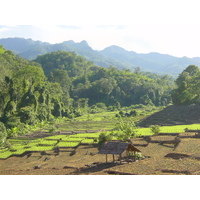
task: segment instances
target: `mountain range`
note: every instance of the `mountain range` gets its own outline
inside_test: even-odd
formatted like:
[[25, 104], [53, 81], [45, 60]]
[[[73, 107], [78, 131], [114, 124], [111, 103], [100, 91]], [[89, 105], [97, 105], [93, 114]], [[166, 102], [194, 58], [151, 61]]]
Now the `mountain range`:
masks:
[[65, 51], [72, 51], [77, 54], [82, 56], [88, 60], [94, 62], [96, 65], [104, 67], [114, 66], [120, 69], [127, 68], [133, 70], [137, 67], [140, 67], [140, 70], [155, 73], [164, 75], [166, 74], [171, 75], [176, 77], [180, 73], [189, 65], [195, 65], [200, 66], [200, 57], [189, 58], [187, 57], [177, 57], [165, 54], [156, 53], [154, 52], [145, 54], [143, 53], [137, 53], [133, 51], [128, 51], [121, 47], [114, 45], [108, 47], [100, 51], [92, 49], [85, 40], [77, 43], [72, 40], [61, 42], [63, 43], [51, 44], [46, 42], [36, 41], [31, 39], [17, 38], [5, 38], [0, 40], [0, 44], [4, 46], [4, 48], [8, 50], [12, 50], [16, 54], [18, 54], [22, 57], [30, 60], [35, 59], [38, 55], [42, 55], [51, 52], [60, 50]]

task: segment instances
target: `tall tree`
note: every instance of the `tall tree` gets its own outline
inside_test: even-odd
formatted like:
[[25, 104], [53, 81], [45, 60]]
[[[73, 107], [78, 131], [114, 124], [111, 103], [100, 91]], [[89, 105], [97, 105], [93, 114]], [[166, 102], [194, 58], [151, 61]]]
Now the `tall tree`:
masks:
[[188, 104], [197, 103], [200, 101], [199, 94], [200, 79], [200, 71], [198, 67], [194, 65], [190, 65], [183, 71], [175, 81], [177, 85], [177, 89], [174, 90], [172, 94], [172, 99], [174, 104]]

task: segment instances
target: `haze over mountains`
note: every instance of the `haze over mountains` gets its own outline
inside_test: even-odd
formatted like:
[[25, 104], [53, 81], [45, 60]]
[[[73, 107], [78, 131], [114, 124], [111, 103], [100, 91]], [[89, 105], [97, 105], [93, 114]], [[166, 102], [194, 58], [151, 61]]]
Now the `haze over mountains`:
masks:
[[33, 39], [15, 38], [7, 38], [3, 39], [0, 39], [0, 44], [4, 46], [6, 49], [11, 50], [16, 54], [18, 54], [24, 58], [29, 59], [35, 59], [38, 55], [42, 55], [51, 52], [60, 50], [65, 51], [73, 51], [78, 54], [86, 58], [87, 60], [92, 61], [97, 65], [104, 67], [114, 66], [120, 69], [127, 68], [134, 70], [134, 68], [139, 67], [141, 68], [141, 70], [155, 73], [160, 74], [166, 74], [176, 76], [180, 73], [189, 65], [195, 65], [200, 66], [200, 57], [196, 57], [192, 58], [184, 57], [180, 58], [165, 54], [155, 53], [155, 52], [144, 54], [126, 50], [121, 47], [113, 45], [104, 49], [100, 51], [94, 50], [90, 47], [86, 41], [81, 41], [80, 43], [76, 43], [72, 40], [66, 41], [56, 44], [51, 44], [46, 42], [36, 41], [31, 40]]

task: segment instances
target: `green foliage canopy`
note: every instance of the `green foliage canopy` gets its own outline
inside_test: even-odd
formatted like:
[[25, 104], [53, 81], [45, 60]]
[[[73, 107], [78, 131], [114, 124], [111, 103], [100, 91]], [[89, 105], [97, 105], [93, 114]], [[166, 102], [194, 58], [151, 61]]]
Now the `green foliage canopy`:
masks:
[[190, 65], [182, 72], [176, 80], [177, 88], [173, 91], [172, 95], [172, 99], [174, 104], [182, 105], [185, 104], [200, 103], [200, 70], [197, 66], [193, 65]]

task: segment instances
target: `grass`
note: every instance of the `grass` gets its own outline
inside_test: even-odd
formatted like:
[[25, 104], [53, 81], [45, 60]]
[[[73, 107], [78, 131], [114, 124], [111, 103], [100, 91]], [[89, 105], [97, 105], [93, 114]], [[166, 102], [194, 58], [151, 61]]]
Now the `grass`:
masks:
[[86, 133], [80, 134], [82, 133], [74, 135], [69, 138], [98, 138], [101, 132], [96, 132], [98, 133]]
[[77, 120], [82, 121], [106, 121], [115, 119], [115, 115], [120, 111], [106, 112], [105, 110], [105, 112], [90, 114], [88, 116], [88, 114], [78, 117]]
[[16, 144], [18, 145], [14, 144], [16, 145], [12, 145], [10, 148], [11, 151], [15, 151], [24, 149], [25, 145], [21, 144]]
[[54, 146], [31, 146], [31, 147], [26, 150], [28, 151], [46, 151], [53, 150]]
[[53, 146], [58, 142], [54, 140], [46, 140], [44, 139], [40, 141], [39, 145], [48, 145], [46, 146], [50, 145], [49, 146], [53, 145]]
[[[167, 126], [161, 126], [160, 129], [160, 133], [178, 133], [185, 132], [185, 129], [188, 128], [190, 130], [200, 130], [200, 124], [192, 124], [190, 125], [183, 125]], [[150, 128], [139, 128], [137, 132], [138, 137], [139, 136], [148, 135], [153, 135], [153, 134]]]
[[59, 147], [75, 147], [79, 145], [81, 143], [79, 142], [60, 142], [56, 145]]
[[6, 159], [12, 155], [13, 153], [10, 151], [4, 151], [6, 152], [0, 153], [0, 159]]
[[20, 149], [14, 152], [13, 153], [12, 155], [20, 155], [26, 152], [26, 150], [24, 149]]
[[69, 137], [65, 135], [55, 135], [53, 136], [45, 137], [45, 139], [53, 140], [57, 140], [61, 138], [62, 139]]
[[79, 137], [69, 137], [71, 138], [63, 139], [62, 138], [63, 143], [64, 141], [67, 142], [73, 141], [80, 142], [85, 138]]
[[60, 125], [59, 130], [63, 130], [74, 131], [81, 130], [79, 131], [85, 130], [83, 131], [87, 130], [91, 130], [108, 129], [113, 129], [115, 125], [116, 120], [108, 121], [98, 121], [94, 120], [96, 121], [78, 121], [67, 123]]
[[85, 139], [81, 141], [81, 143], [92, 144], [96, 143], [98, 142], [94, 142], [94, 139]]

